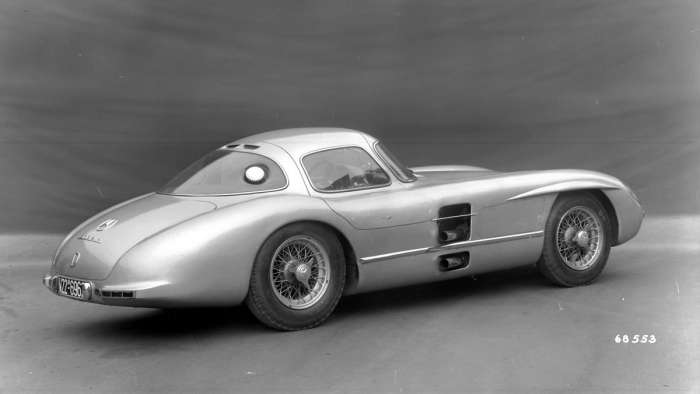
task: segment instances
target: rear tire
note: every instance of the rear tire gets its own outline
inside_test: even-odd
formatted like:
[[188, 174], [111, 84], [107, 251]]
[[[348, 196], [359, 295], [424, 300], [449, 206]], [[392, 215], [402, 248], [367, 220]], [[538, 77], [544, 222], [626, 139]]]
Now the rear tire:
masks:
[[553, 283], [561, 286], [570, 287], [591, 283], [600, 275], [606, 264], [612, 241], [612, 228], [606, 209], [594, 196], [588, 193], [561, 195], [555, 202], [546, 223], [545, 229], [543, 253], [537, 264], [539, 271], [549, 280]]
[[310, 223], [298, 223], [281, 228], [270, 236], [262, 245], [254, 262], [246, 304], [259, 321], [268, 326], [280, 330], [298, 330], [312, 328], [324, 322], [334, 310], [343, 292], [345, 277], [345, 262], [342, 246], [336, 236], [321, 225]]

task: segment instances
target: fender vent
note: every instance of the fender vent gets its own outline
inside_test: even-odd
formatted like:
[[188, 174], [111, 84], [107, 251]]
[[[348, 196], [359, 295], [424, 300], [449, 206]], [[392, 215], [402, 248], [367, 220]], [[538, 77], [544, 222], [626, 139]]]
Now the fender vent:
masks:
[[440, 258], [438, 262], [438, 266], [441, 271], [448, 271], [460, 269], [465, 268], [469, 265], [469, 259], [470, 257], [469, 252], [464, 252], [460, 253], [440, 256]]
[[470, 236], [471, 218], [471, 208], [470, 204], [459, 204], [444, 206], [439, 209], [438, 218], [436, 219], [438, 226], [438, 243], [445, 244], [468, 240]]

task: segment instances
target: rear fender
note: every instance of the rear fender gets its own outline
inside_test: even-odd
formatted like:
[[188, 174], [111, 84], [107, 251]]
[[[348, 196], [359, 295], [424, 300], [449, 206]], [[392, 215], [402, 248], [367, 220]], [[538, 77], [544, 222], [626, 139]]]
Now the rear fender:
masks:
[[120, 260], [108, 278], [111, 283], [125, 283], [138, 278], [143, 281], [162, 280], [177, 286], [163, 286], [159, 298], [181, 301], [188, 304], [237, 304], [242, 302], [247, 294], [252, 266], [262, 244], [274, 231], [288, 224], [301, 221], [315, 221], [329, 225], [347, 236], [349, 224], [328, 208], [322, 200], [304, 196], [283, 195], [255, 199], [210, 212], [163, 231], [142, 241], [127, 252]]

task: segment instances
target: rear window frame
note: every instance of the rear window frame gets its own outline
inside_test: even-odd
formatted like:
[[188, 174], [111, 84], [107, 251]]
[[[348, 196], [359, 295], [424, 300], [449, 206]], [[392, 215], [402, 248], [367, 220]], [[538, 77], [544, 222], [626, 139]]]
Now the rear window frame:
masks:
[[[168, 193], [162, 192], [163, 187], [156, 192], [156, 194], [185, 197], [217, 197], [232, 196], [265, 193], [274, 192], [284, 190], [289, 187], [289, 178], [283, 166], [282, 166], [276, 161], [270, 157], [262, 154], [236, 149], [239, 146], [236, 146], [231, 148], [227, 147], [217, 149], [206, 154], [207, 155], [217, 151], [228, 151], [232, 154], [237, 153], [244, 153], [249, 155], [253, 155], [261, 157], [273, 163], [280, 169], [285, 182], [283, 186], [276, 188], [258, 190], [227, 193]], [[184, 171], [187, 167], [184, 167], [180, 172]], [[180, 174], [179, 171], [174, 177]], [[193, 165], [196, 161], [189, 164]]]

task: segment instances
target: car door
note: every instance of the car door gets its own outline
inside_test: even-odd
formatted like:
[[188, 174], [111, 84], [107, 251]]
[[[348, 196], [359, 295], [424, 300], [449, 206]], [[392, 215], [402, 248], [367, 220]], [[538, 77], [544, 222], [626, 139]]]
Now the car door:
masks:
[[356, 230], [352, 240], [359, 258], [396, 252], [427, 244], [436, 237], [437, 229], [431, 221], [437, 214], [435, 201], [426, 190], [414, 190], [413, 184], [400, 182], [389, 174], [367, 150], [357, 146], [345, 146], [311, 153], [302, 158], [302, 164], [313, 189], [312, 194], [324, 200], [332, 210], [342, 217]]

